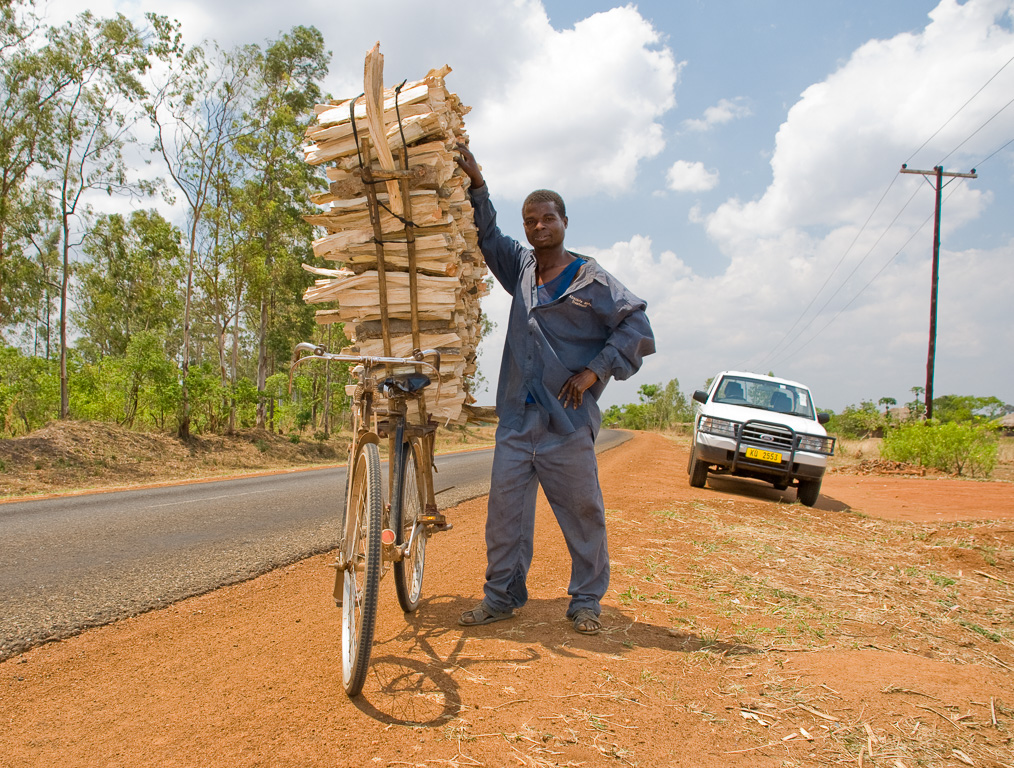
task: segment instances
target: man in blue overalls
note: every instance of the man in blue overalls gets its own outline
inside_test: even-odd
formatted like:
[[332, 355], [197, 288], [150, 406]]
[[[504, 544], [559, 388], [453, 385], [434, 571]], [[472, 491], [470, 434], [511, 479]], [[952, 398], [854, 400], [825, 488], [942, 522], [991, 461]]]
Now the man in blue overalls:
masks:
[[609, 378], [627, 379], [639, 369], [643, 356], [654, 352], [654, 339], [645, 311], [646, 305], [592, 259], [565, 250], [564, 239], [568, 221], [563, 200], [554, 192], [539, 190], [528, 196], [522, 208], [523, 225], [530, 249], [502, 233], [496, 225], [496, 214], [478, 164], [467, 146], [459, 144], [458, 164], [468, 176], [480, 248], [491, 273], [513, 298], [497, 389], [498, 424], [486, 526], [487, 565], [483, 602], [460, 616], [459, 623], [467, 627], [508, 619], [528, 600], [526, 578], [532, 560], [537, 487], [541, 484], [565, 537], [572, 562], [567, 615], [578, 632], [595, 635], [601, 628], [600, 602], [608, 586], [609, 570], [604, 509], [593, 445], [602, 420], [597, 401]]

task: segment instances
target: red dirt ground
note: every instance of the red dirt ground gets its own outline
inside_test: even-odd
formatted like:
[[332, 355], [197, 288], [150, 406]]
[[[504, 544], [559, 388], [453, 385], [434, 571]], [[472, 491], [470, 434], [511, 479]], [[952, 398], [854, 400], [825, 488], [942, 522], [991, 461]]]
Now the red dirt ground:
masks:
[[400, 613], [390, 577], [385, 578], [371, 673], [362, 696], [350, 702], [340, 686], [339, 613], [329, 599], [333, 577], [326, 557], [316, 557], [252, 580], [34, 650], [0, 664], [0, 765], [21, 766], [506, 766], [1013, 766], [1014, 750], [1014, 487], [1010, 484], [927, 478], [828, 476], [819, 505], [811, 510], [760, 484], [713, 478], [706, 489], [688, 488], [685, 443], [646, 433], [599, 457], [610, 530], [612, 581], [603, 609], [604, 631], [596, 637], [578, 636], [564, 618], [569, 561], [553, 516], [541, 500], [529, 602], [512, 621], [464, 630], [455, 619], [482, 594], [484, 498], [450, 510], [455, 529], [430, 541], [423, 603], [413, 616]]

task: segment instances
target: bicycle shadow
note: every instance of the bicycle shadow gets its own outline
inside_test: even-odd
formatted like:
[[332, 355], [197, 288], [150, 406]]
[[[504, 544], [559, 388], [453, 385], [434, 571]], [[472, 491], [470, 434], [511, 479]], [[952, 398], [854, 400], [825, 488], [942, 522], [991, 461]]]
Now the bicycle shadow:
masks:
[[[532, 599], [512, 619], [479, 627], [461, 627], [456, 622], [462, 612], [473, 607], [476, 599], [450, 595], [436, 595], [423, 599], [417, 612], [405, 615], [405, 625], [397, 634], [375, 642], [368, 681], [363, 693], [352, 702], [363, 713], [384, 724], [434, 728], [444, 727], [461, 712], [477, 706], [463, 701], [456, 674], [479, 681], [484, 680], [483, 669], [534, 664], [548, 655], [583, 660], [590, 653], [622, 655], [638, 648], [685, 654], [703, 652], [723, 657], [762, 653], [764, 649], [714, 637], [704, 637], [688, 632], [641, 622], [617, 606], [605, 605], [602, 613], [603, 629], [598, 635], [586, 636], [574, 632], [571, 621], [565, 618], [568, 598]], [[475, 646], [483, 640], [514, 640], [517, 644], [509, 653], [487, 654]]]

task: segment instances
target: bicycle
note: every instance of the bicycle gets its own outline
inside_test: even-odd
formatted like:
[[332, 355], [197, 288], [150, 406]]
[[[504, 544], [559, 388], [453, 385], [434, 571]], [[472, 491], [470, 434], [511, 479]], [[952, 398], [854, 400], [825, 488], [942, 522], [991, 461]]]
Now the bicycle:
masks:
[[[349, 451], [344, 508], [339, 529], [334, 600], [342, 610], [342, 682], [350, 698], [360, 694], [369, 668], [379, 597], [379, 582], [393, 565], [396, 592], [402, 609], [409, 614], [420, 605], [427, 538], [451, 527], [436, 507], [432, 473], [436, 424], [430, 421], [425, 407], [424, 390], [432, 381], [418, 369], [431, 368], [439, 379], [440, 355], [436, 350], [417, 351], [409, 358], [344, 355], [331, 353], [307, 341], [296, 345], [289, 380], [297, 366], [308, 360], [326, 360], [357, 364], [353, 371], [359, 379], [353, 390], [353, 437]], [[385, 504], [379, 445], [386, 437], [389, 448], [388, 497], [391, 503]], [[388, 408], [375, 408], [373, 401], [376, 391], [388, 398]], [[384, 365], [387, 376], [378, 381], [375, 371]], [[424, 360], [435, 356], [435, 365]]]

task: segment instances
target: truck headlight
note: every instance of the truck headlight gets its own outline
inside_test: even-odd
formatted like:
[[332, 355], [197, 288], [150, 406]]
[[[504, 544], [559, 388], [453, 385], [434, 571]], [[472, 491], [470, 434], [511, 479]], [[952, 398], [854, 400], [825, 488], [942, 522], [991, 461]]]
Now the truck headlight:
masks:
[[835, 438], [831, 437], [821, 437], [810, 435], [800, 435], [798, 450], [832, 456], [834, 451]]
[[699, 427], [702, 432], [728, 437], [735, 439], [737, 434], [737, 430], [740, 425], [736, 422], [710, 417], [705, 417], [701, 419]]

